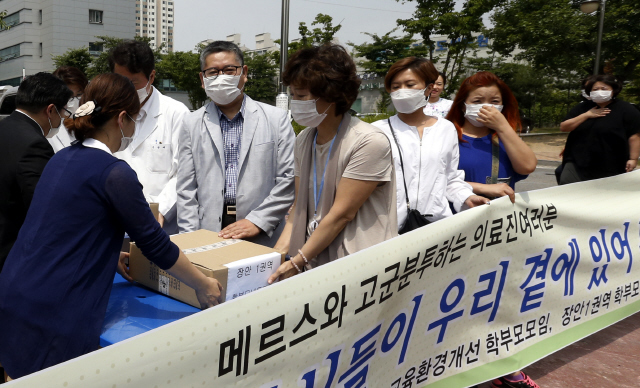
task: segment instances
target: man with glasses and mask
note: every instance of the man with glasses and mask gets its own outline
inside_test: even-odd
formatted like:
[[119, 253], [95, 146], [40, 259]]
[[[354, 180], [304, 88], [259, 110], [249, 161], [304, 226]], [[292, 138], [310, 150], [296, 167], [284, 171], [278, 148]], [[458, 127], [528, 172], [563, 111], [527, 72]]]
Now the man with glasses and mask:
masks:
[[27, 214], [37, 183], [47, 163], [55, 153], [47, 139], [54, 137], [63, 120], [71, 114], [64, 108], [73, 94], [63, 81], [51, 74], [42, 72], [28, 77], [21, 83], [16, 96], [16, 110], [9, 116], [0, 122], [0, 271], [16, 239]]
[[293, 152], [295, 136], [286, 111], [254, 100], [242, 92], [248, 80], [248, 67], [244, 65], [243, 54], [236, 44], [224, 41], [216, 41], [205, 47], [200, 56], [202, 85], [212, 102], [187, 117], [180, 135], [180, 156], [178, 172], [178, 222], [181, 233], [202, 229], [220, 232], [222, 238], [245, 239], [262, 245], [273, 246], [281, 233], [284, 218], [294, 199], [294, 168]]
[[136, 89], [141, 105], [141, 109], [136, 121], [132, 144], [122, 152], [115, 152], [115, 156], [127, 162], [137, 174], [143, 188], [143, 193], [149, 203], [158, 203], [159, 207], [158, 220], [168, 234], [174, 234], [178, 232], [176, 212], [176, 177], [178, 166], [178, 139], [183, 120], [189, 112], [188, 108], [182, 103], [160, 93], [153, 85], [155, 78], [155, 60], [153, 52], [147, 43], [130, 40], [125, 40], [114, 48], [109, 55], [109, 64], [111, 71], [129, 78]]

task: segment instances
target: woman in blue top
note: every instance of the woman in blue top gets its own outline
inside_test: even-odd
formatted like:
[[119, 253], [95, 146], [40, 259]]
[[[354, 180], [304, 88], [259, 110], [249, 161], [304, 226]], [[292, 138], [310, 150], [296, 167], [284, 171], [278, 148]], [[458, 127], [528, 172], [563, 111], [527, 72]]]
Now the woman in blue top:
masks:
[[[459, 144], [460, 150], [459, 168], [465, 172], [465, 181], [471, 184], [474, 193], [492, 199], [507, 195], [513, 203], [515, 199], [515, 183], [525, 178], [536, 169], [537, 159], [534, 153], [521, 139], [516, 132], [521, 127], [517, 101], [507, 85], [491, 72], [479, 72], [463, 81], [447, 117], [462, 133], [462, 138]], [[493, 174], [493, 149], [498, 156], [498, 174]]]
[[135, 88], [129, 80], [117, 74], [104, 74], [95, 78], [86, 90], [80, 107], [72, 118], [64, 123], [79, 142], [56, 153], [47, 165], [40, 179], [23, 226], [0, 274], [0, 361], [9, 377], [18, 378], [98, 349], [101, 330], [113, 280], [116, 270], [130, 281], [120, 249], [125, 231], [134, 239], [144, 254], [159, 266], [195, 289], [203, 309], [218, 304], [222, 288], [216, 280], [206, 277], [192, 265], [176, 245], [172, 243], [153, 216], [144, 196], [135, 172], [124, 162], [114, 157], [112, 153], [126, 148], [132, 138], [135, 127], [135, 119], [140, 107]]
[[[463, 133], [462, 140], [459, 144], [460, 150], [459, 170], [465, 170], [465, 179], [472, 187], [475, 194], [491, 198], [495, 198], [507, 195], [515, 202], [515, 183], [535, 170], [537, 163], [537, 158], [530, 148], [520, 138], [516, 132], [521, 126], [517, 101], [507, 85], [491, 72], [479, 72], [463, 81], [447, 117]], [[537, 384], [521, 370], [513, 374], [494, 379], [491, 384], [492, 388], [518, 387], [523, 388], [540, 388]], [[497, 177], [493, 172], [493, 151], [498, 154], [499, 164]]]

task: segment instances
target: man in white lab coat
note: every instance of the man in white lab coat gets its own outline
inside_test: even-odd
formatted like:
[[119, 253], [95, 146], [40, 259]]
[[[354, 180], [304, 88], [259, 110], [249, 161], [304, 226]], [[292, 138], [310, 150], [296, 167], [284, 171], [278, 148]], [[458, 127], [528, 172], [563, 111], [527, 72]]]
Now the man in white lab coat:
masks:
[[176, 176], [178, 168], [178, 138], [183, 119], [189, 112], [188, 108], [182, 103], [161, 94], [153, 85], [155, 78], [155, 60], [153, 52], [147, 43], [128, 40], [119, 44], [110, 52], [109, 63], [111, 71], [129, 78], [137, 89], [141, 104], [141, 109], [136, 120], [136, 128], [131, 145], [123, 151], [113, 154], [126, 162], [135, 170], [143, 187], [143, 191], [148, 202], [160, 204], [158, 220], [168, 234], [178, 233], [176, 209]]

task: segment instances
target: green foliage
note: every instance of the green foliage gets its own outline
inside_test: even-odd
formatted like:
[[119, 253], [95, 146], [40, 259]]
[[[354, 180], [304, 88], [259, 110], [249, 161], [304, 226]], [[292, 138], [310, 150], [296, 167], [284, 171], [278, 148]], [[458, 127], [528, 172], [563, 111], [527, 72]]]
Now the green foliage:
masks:
[[164, 79], [171, 79], [176, 87], [180, 90], [186, 91], [191, 105], [193, 109], [198, 109], [204, 105], [208, 98], [203, 88], [199, 77], [200, 69], [199, 53], [178, 51], [164, 55], [162, 59], [156, 66], [158, 74]]
[[76, 68], [80, 70], [85, 74], [87, 74], [88, 69], [92, 62], [92, 57], [89, 52], [87, 47], [82, 47], [74, 49], [69, 49], [64, 53], [58, 56], [52, 56], [55, 68], [58, 68], [62, 66], [71, 66]]
[[[289, 58], [300, 49], [314, 46], [318, 46], [323, 44], [332, 42], [337, 32], [341, 29], [342, 25], [333, 26], [333, 18], [329, 15], [319, 13], [311, 24], [313, 26], [319, 26], [310, 31], [305, 22], [300, 22], [298, 29], [301, 38], [297, 41], [289, 42], [288, 51], [288, 58]], [[280, 50], [273, 53], [276, 66], [280, 67]], [[280, 44], [281, 40], [274, 40], [275, 44]]]
[[[110, 51], [125, 39], [108, 36], [96, 36], [99, 40], [95, 43], [103, 45], [103, 52], [92, 60], [91, 66], [87, 70], [86, 76], [90, 79], [100, 74], [109, 73], [110, 71], [108, 60]], [[162, 48], [162, 44], [154, 50], [154, 55], [157, 63], [161, 60], [163, 55], [161, 52]], [[133, 40], [144, 42], [148, 44], [152, 39], [148, 37], [135, 36]], [[160, 79], [160, 76], [155, 78]]]
[[299, 124], [294, 120], [293, 119], [291, 123], [294, 130], [294, 132], [296, 135], [296, 136], [306, 128], [306, 127]]
[[[381, 36], [375, 34], [365, 33], [374, 41], [371, 43], [364, 43], [360, 45], [349, 43], [354, 50], [355, 57], [364, 59], [358, 64], [369, 74], [374, 74], [379, 77], [384, 77], [388, 71], [392, 64], [403, 58], [410, 56], [425, 56], [426, 52], [424, 45], [413, 46], [417, 42], [410, 36], [396, 37], [391, 35], [396, 31], [395, 29]], [[376, 102], [376, 112], [386, 112], [391, 104], [391, 98], [384, 88], [379, 89], [381, 96]]]
[[[485, 30], [482, 18], [505, 0], [464, 0], [461, 10], [455, 11], [461, 2], [453, 0], [406, 0], [417, 3], [416, 10], [411, 19], [398, 20], [398, 24], [402, 26], [407, 33], [420, 35], [424, 41], [431, 61], [438, 62], [438, 69], [447, 75], [448, 81], [444, 94], [448, 95], [453, 93], [461, 80], [466, 74], [465, 59], [478, 48], [471, 34]], [[431, 35], [447, 35], [447, 42], [442, 45], [448, 49], [444, 59], [440, 60], [435, 52], [436, 43], [431, 39]]]
[[333, 26], [333, 18], [329, 15], [319, 13], [311, 24], [313, 26], [323, 26], [321, 27], [317, 27], [310, 31], [305, 22], [300, 22], [298, 30], [301, 36], [300, 40], [297, 42], [291, 42], [290, 47], [290, 54], [302, 48], [308, 47], [317, 46], [333, 41], [335, 34], [341, 29], [342, 25]]
[[358, 118], [363, 121], [368, 123], [372, 123], [381, 120], [385, 120], [392, 116], [394, 114], [388, 113], [381, 113], [379, 114], [362, 116]]
[[7, 29], [11, 28], [5, 24], [4, 19], [7, 15], [7, 11], [5, 9], [4, 11], [0, 11], [0, 30]]
[[474, 63], [478, 71], [491, 71], [504, 81], [509, 87], [518, 101], [520, 110], [527, 118], [531, 119], [536, 127], [544, 125], [557, 126], [564, 118], [569, 110], [580, 101], [579, 81], [575, 74], [563, 73], [558, 77], [552, 77], [547, 72], [526, 63], [509, 63], [501, 59], [493, 61], [478, 61]]
[[366, 43], [359, 45], [348, 43], [354, 50], [354, 54], [356, 58], [365, 58], [359, 65], [364, 69], [366, 73], [374, 74], [380, 77], [384, 77], [388, 71], [392, 64], [403, 58], [410, 56], [424, 56], [427, 52], [425, 46], [421, 45], [417, 46], [412, 46], [417, 42], [410, 36], [396, 37], [391, 35], [397, 30], [395, 29], [379, 37], [377, 34], [364, 33], [374, 41], [371, 43]]
[[[579, 78], [591, 74], [594, 64], [599, 17], [599, 13], [585, 15], [579, 9], [580, 1], [552, 0], [512, 0], [504, 2], [497, 7], [492, 18], [495, 26], [490, 35], [494, 40], [494, 49], [503, 55], [510, 55], [515, 48], [523, 50], [514, 56], [518, 59], [523, 59], [552, 75], [558, 77], [568, 73], [575, 73]], [[640, 82], [637, 70], [640, 63], [640, 22], [640, 7], [637, 0], [607, 0], [602, 45], [602, 63], [600, 68], [606, 72], [614, 74], [621, 80], [634, 82], [629, 91], [636, 90]], [[639, 96], [636, 91], [635, 98]]]
[[392, 101], [389, 93], [383, 88], [379, 89], [380, 93], [380, 98], [376, 102], [376, 112], [383, 114], [390, 114], [396, 110], [392, 109], [389, 109], [390, 105], [392, 108]]
[[248, 67], [248, 74], [249, 78], [244, 90], [252, 99], [262, 102], [274, 104], [277, 93], [277, 86], [275, 80], [278, 75], [278, 67], [275, 62], [273, 57], [270, 53], [260, 54], [252, 53], [254, 54], [245, 54], [245, 63]]

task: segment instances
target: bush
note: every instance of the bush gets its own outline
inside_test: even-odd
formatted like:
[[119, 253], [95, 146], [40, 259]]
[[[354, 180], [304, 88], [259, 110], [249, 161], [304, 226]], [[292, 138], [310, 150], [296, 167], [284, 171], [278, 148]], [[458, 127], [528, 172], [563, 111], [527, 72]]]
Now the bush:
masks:
[[394, 115], [387, 113], [379, 113], [381, 114], [372, 115], [368, 115], [360, 117], [357, 117], [361, 120], [368, 123], [372, 123], [381, 120], [385, 120]]

